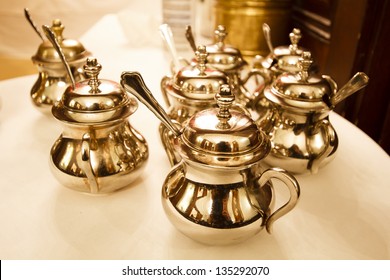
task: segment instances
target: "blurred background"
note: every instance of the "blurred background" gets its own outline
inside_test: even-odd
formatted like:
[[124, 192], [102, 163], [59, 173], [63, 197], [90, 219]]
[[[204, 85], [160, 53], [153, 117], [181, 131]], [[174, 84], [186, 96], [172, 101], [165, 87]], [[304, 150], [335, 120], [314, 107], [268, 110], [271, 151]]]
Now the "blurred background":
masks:
[[[226, 24], [229, 32], [228, 43], [235, 44], [244, 51], [266, 55], [267, 50], [262, 33], [257, 30], [260, 23], [259, 16], [270, 25], [272, 32], [272, 39], [274, 46], [289, 45], [288, 33], [295, 27], [300, 28], [303, 36], [299, 44], [310, 50], [318, 65], [320, 73], [329, 75], [336, 81], [340, 89], [357, 71], [363, 71], [371, 78], [368, 86], [339, 104], [335, 111], [362, 129], [390, 155], [390, 56], [387, 52], [388, 33], [390, 35], [390, 0], [257, 0], [191, 0], [197, 8], [192, 11], [196, 34], [207, 37], [217, 24]], [[153, 44], [160, 39], [158, 35], [142, 34], [142, 28], [146, 26], [157, 26], [163, 22], [162, 5], [164, 0], [115, 0], [107, 1], [77, 0], [0, 0], [0, 80], [38, 73], [31, 61], [31, 57], [36, 52], [40, 39], [25, 19], [24, 8], [28, 8], [37, 23], [50, 25], [53, 19], [60, 18], [65, 26], [64, 35], [68, 38], [77, 39], [106, 14], [118, 14], [124, 23], [129, 23], [125, 28], [144, 40], [135, 40], [140, 44], [146, 42]], [[234, 29], [232, 18], [249, 17], [254, 13], [257, 17], [247, 21], [247, 26], [238, 31]]]

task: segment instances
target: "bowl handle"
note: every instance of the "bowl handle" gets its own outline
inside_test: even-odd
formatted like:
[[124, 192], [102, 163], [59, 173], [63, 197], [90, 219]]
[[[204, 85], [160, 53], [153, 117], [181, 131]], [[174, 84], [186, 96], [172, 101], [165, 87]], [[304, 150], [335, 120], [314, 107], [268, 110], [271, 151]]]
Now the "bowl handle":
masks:
[[99, 192], [99, 185], [95, 174], [92, 167], [90, 159], [91, 143], [91, 137], [90, 133], [85, 133], [82, 138], [81, 149], [81, 155], [83, 170], [87, 177], [91, 193], [96, 194]]
[[274, 179], [278, 179], [284, 183], [288, 189], [290, 193], [290, 198], [286, 203], [276, 210], [270, 215], [266, 221], [266, 229], [268, 233], [272, 233], [272, 226], [275, 221], [289, 212], [295, 207], [298, 201], [300, 194], [300, 188], [298, 183], [294, 176], [284, 170], [280, 168], [270, 168], [263, 172], [258, 179], [259, 184], [260, 188], [264, 187], [269, 180]]
[[311, 139], [310, 135], [307, 137], [307, 141], [306, 145], [308, 150], [311, 155], [315, 155], [308, 161], [307, 168], [313, 174], [317, 173], [320, 165], [331, 153], [336, 145], [336, 134], [330, 123], [326, 118], [316, 124], [310, 134], [314, 136], [320, 128], [324, 132], [325, 146], [321, 152], [317, 155], [313, 154], [315, 153], [311, 151], [312, 144], [310, 139]]

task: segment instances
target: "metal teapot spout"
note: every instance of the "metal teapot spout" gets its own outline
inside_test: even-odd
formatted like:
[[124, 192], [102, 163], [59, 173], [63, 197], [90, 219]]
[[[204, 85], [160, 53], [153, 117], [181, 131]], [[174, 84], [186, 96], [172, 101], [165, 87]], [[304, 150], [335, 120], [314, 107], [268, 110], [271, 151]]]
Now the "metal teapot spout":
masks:
[[324, 95], [323, 97], [323, 101], [332, 109], [339, 103], [354, 93], [365, 87], [368, 84], [369, 78], [366, 74], [362, 72], [358, 72], [339, 90], [336, 92], [330, 95]]
[[173, 122], [165, 111], [157, 101], [154, 97], [151, 92], [146, 85], [139, 72], [123, 72], [121, 76], [121, 85], [125, 90], [133, 95], [149, 109], [155, 114], [158, 119], [177, 137], [181, 135], [181, 132]]

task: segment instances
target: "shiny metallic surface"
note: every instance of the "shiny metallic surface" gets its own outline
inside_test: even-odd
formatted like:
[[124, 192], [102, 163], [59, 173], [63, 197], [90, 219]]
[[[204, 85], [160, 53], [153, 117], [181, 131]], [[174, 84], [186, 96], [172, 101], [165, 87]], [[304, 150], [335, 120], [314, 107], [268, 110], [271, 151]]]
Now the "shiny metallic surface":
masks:
[[[164, 209], [169, 219], [175, 227], [190, 238], [202, 243], [216, 245], [222, 245], [240, 242], [256, 234], [264, 227], [271, 233], [273, 222], [286, 214], [294, 208], [300, 195], [299, 185], [295, 178], [284, 170], [277, 168], [264, 170], [261, 161], [268, 155], [270, 147], [269, 140], [246, 114], [234, 111], [231, 107], [235, 98], [228, 84], [222, 85], [216, 97], [219, 109], [207, 109], [194, 114], [191, 118], [184, 122], [180, 131], [175, 124], [162, 109], [144, 83], [139, 73], [133, 72], [123, 72], [121, 80], [121, 84], [127, 91], [131, 92], [155, 114], [171, 131], [174, 142], [169, 142], [180, 157], [180, 161], [175, 165], [167, 176], [162, 189], [162, 201]], [[277, 209], [272, 212], [274, 196], [270, 179], [278, 179], [284, 183], [290, 194], [288, 201]]]
[[243, 57], [239, 49], [231, 45], [225, 43], [225, 40], [228, 36], [228, 31], [224, 25], [218, 25], [214, 32], [214, 44], [206, 46], [206, 50], [208, 54], [207, 63], [211, 66], [222, 71], [229, 73], [236, 73], [240, 71], [247, 63]]
[[[170, 84], [162, 84], [162, 90], [164, 95], [167, 93], [176, 96], [178, 95], [188, 99], [195, 99], [195, 101], [202, 100], [213, 100], [221, 85], [228, 83], [228, 77], [224, 72], [217, 70], [206, 65], [207, 59], [209, 55], [206, 50], [206, 46], [199, 46], [195, 54], [195, 59], [194, 63], [182, 68], [173, 76]], [[173, 90], [166, 93], [166, 86]], [[170, 103], [166, 105], [170, 106]]]
[[63, 131], [52, 147], [50, 154], [51, 170], [60, 183], [69, 188], [81, 192], [93, 194], [107, 194], [128, 186], [140, 176], [146, 164], [149, 155], [147, 142], [141, 134], [131, 126], [128, 118], [138, 107], [136, 100], [122, 90], [120, 85], [112, 81], [97, 79], [101, 66], [95, 58], [88, 58], [84, 70], [89, 79], [76, 83], [75, 89], [70, 85], [64, 93], [60, 101], [54, 104], [52, 110], [53, 116], [63, 124]]
[[132, 127], [128, 121], [123, 120], [116, 125], [96, 126], [92, 128], [84, 127], [75, 127], [65, 124], [63, 132], [53, 145], [50, 154], [50, 162], [52, 172], [58, 181], [64, 186], [79, 192], [94, 194], [107, 194], [131, 185], [142, 174], [148, 157], [148, 147], [146, 141], [141, 134]]
[[[229, 83], [229, 78], [227, 74], [206, 64], [209, 55], [206, 51], [206, 46], [199, 46], [195, 54], [195, 60], [189, 65], [183, 67], [175, 73], [172, 77], [166, 76], [161, 80], [161, 90], [168, 110], [168, 114], [170, 118], [180, 124], [187, 120], [196, 113], [206, 109], [217, 107], [217, 103], [214, 97], [219, 91], [221, 85]], [[172, 143], [173, 139], [168, 129], [167, 131], [163, 123], [160, 127], [160, 134], [162, 142], [172, 165], [177, 164], [180, 160], [173, 148]]]
[[217, 103], [219, 108], [204, 110], [196, 114], [183, 124], [184, 127], [180, 138], [177, 138], [175, 144], [176, 148], [183, 158], [190, 161], [208, 165], [217, 166], [226, 168], [237, 167], [254, 163], [265, 157], [269, 152], [269, 141], [265, 134], [261, 132], [251, 118], [239, 111], [235, 111], [231, 107], [235, 98], [228, 85], [224, 85], [216, 96]]
[[[67, 86], [71, 84], [72, 82], [61, 59], [60, 54], [49, 40], [44, 40], [40, 45], [36, 53], [32, 58], [32, 62], [37, 66], [39, 73], [38, 78], [31, 90], [31, 97], [34, 105], [42, 112], [46, 114], [50, 114], [52, 105], [56, 102], [60, 100], [63, 93]], [[85, 79], [85, 77], [82, 69], [87, 57], [91, 55], [80, 42], [72, 39], [67, 39], [62, 36], [64, 28], [60, 20], [54, 20], [51, 29], [55, 35], [63, 53], [65, 58], [69, 65], [73, 76], [76, 82]]]
[[[256, 168], [250, 168], [225, 171], [206, 166], [194, 166], [189, 162], [182, 162], [174, 167], [165, 180], [162, 191], [162, 204], [169, 220], [178, 230], [190, 238], [198, 242], [210, 245], [227, 245], [241, 242], [257, 234], [265, 227], [270, 234], [273, 222], [293, 209], [298, 200], [300, 192], [298, 182], [290, 176], [277, 169], [268, 169], [260, 175], [255, 172]], [[290, 200], [278, 209], [274, 209], [274, 194], [271, 179], [277, 177], [284, 181], [290, 192]], [[222, 179], [216, 183], [214, 178], [208, 179], [213, 176], [204, 176], [211, 173]], [[198, 177], [193, 178], [192, 172], [203, 174], [202, 179]]]
[[[294, 28], [289, 35], [291, 44], [287, 46], [282, 45], [271, 49], [269, 54], [264, 57], [258, 54], [252, 61], [251, 68], [256, 71], [263, 78], [262, 82], [257, 87], [254, 92], [255, 98], [251, 104], [253, 108], [257, 113], [259, 119], [263, 118], [267, 111], [269, 106], [269, 102], [264, 96], [264, 88], [272, 84], [272, 83], [280, 74], [287, 73], [295, 74], [300, 72], [300, 67], [298, 62], [302, 55], [302, 53], [306, 50], [298, 45], [299, 42], [302, 36], [300, 29]], [[271, 38], [271, 29], [267, 24], [263, 24], [263, 31], [268, 45], [272, 45]]]
[[327, 164], [335, 157], [338, 144], [338, 137], [336, 132], [329, 120], [329, 113], [336, 104], [336, 100], [342, 100], [368, 84], [368, 77], [363, 73], [358, 73], [339, 91], [335, 82], [328, 76], [315, 74], [309, 71], [312, 63], [310, 52], [303, 52], [298, 64], [300, 72], [296, 74], [286, 73], [279, 75], [273, 83], [264, 89], [264, 95], [270, 105], [264, 118], [258, 121], [258, 125], [268, 134], [272, 146], [270, 155], [264, 161], [271, 166], [277, 166], [294, 173], [317, 173], [319, 168]]
[[211, 67], [224, 72], [229, 78], [229, 83], [233, 92], [237, 98], [236, 103], [246, 108], [253, 118], [257, 113], [253, 111], [253, 103], [257, 100], [258, 82], [259, 77], [262, 81], [264, 75], [257, 68], [250, 69], [248, 64], [241, 53], [239, 49], [232, 45], [226, 44], [225, 41], [228, 36], [227, 28], [223, 25], [218, 25], [214, 32], [214, 43], [205, 47], [208, 53], [207, 64]]

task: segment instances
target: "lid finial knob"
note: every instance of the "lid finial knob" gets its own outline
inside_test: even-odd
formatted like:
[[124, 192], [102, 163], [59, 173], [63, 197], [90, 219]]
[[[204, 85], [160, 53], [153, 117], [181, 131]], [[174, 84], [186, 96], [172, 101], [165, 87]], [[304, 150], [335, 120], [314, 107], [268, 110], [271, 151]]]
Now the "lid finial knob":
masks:
[[102, 67], [98, 62], [96, 58], [87, 58], [86, 64], [84, 66], [84, 70], [87, 76], [90, 78], [88, 84], [91, 88], [89, 92], [92, 93], [97, 93], [101, 92], [99, 88], [100, 82], [98, 79], [98, 76], [100, 72]]
[[298, 66], [301, 70], [300, 75], [301, 80], [303, 81], [307, 81], [309, 75], [308, 73], [313, 61], [311, 57], [311, 53], [308, 51], [304, 51], [306, 52], [303, 52], [301, 57], [300, 57], [298, 62]]
[[200, 72], [200, 75], [205, 75], [206, 64], [207, 60], [208, 53], [206, 51], [206, 46], [202, 45], [198, 46], [197, 50], [195, 53], [196, 59], [198, 63], [198, 67]]
[[224, 45], [224, 41], [228, 34], [224, 25], [218, 25], [216, 30], [214, 32], [216, 40], [217, 46], [221, 49], [222, 49]]
[[298, 44], [299, 42], [302, 37], [300, 29], [296, 28], [294, 28], [292, 32], [289, 35], [291, 43], [289, 47], [291, 54], [296, 54], [296, 53], [298, 49]]
[[229, 129], [230, 127], [229, 123], [228, 122], [231, 117], [231, 114], [229, 110], [235, 98], [234, 94], [232, 94], [230, 86], [227, 84], [225, 84], [220, 86], [220, 91], [216, 95], [216, 97], [217, 103], [219, 107], [219, 111], [217, 115], [219, 122], [217, 125], [217, 128], [224, 129]]
[[65, 28], [60, 19], [54, 19], [52, 23], [52, 25], [51, 29], [54, 33], [55, 34], [58, 41], [60, 44], [63, 40], [63, 32], [64, 28]]

